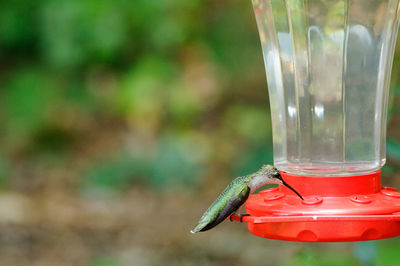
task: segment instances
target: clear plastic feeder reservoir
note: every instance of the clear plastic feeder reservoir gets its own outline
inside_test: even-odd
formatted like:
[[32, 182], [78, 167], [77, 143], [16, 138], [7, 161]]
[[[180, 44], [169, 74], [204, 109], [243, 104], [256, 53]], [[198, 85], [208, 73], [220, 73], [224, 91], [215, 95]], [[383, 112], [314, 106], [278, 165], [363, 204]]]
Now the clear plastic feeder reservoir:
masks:
[[250, 231], [259, 236], [279, 239], [305, 241], [342, 241], [369, 240], [400, 235], [400, 194], [393, 188], [381, 187], [379, 169], [385, 164], [386, 119], [390, 77], [399, 22], [399, 0], [252, 0], [261, 41], [268, 83], [273, 129], [274, 164], [282, 173], [284, 179], [304, 197], [303, 202], [288, 189], [282, 187], [266, 190], [249, 198], [246, 208], [250, 216], [244, 218]]
[[253, 0], [253, 4], [261, 40], [268, 82], [273, 127], [274, 163], [278, 169], [294, 174], [329, 175], [365, 174], [381, 168], [385, 162], [386, 111], [391, 71], [399, 18], [399, 0]]

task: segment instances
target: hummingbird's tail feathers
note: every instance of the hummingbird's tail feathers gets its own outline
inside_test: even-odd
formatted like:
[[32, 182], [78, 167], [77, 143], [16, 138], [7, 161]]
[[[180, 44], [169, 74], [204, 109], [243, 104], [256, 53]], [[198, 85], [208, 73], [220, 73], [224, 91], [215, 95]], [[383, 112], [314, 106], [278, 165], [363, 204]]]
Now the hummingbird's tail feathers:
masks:
[[201, 218], [197, 225], [190, 231], [192, 233], [203, 232], [208, 230], [214, 227], [223, 221], [227, 216], [222, 218], [221, 213], [217, 214], [217, 217], [211, 217], [205, 213]]
[[206, 216], [207, 211], [200, 219], [198, 222], [190, 232], [193, 233], [191, 234], [197, 233], [203, 230], [210, 222], [210, 218], [207, 214]]
[[204, 226], [199, 225], [201, 224], [197, 224], [191, 231], [190, 229], [190, 233], [194, 234], [200, 232], [198, 231], [202, 231], [201, 230]]
[[213, 228], [218, 225], [222, 222], [226, 220], [226, 218], [230, 216], [233, 212], [237, 210], [236, 206], [233, 211], [231, 208], [231, 206], [227, 206], [226, 208], [219, 213], [215, 219], [206, 221], [202, 223], [195, 227], [195, 229], [201, 232], [207, 231]]
[[200, 232], [208, 231], [209, 230], [213, 228], [223, 221], [224, 219], [220, 221], [215, 220], [209, 223], [200, 230]]

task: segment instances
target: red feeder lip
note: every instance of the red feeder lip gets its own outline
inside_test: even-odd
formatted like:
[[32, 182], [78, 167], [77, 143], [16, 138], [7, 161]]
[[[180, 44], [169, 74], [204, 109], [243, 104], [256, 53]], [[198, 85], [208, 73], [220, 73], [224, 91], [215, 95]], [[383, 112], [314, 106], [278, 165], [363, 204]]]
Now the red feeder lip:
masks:
[[[259, 194], [251, 195], [246, 203], [246, 211], [250, 216], [243, 217], [243, 222], [247, 222], [249, 231], [258, 236], [267, 238], [293, 241], [320, 242], [361, 241], [400, 236], [400, 194], [395, 188], [381, 187], [381, 174], [379, 170], [370, 174], [353, 176], [324, 177], [318, 176], [300, 176], [281, 172], [283, 179], [304, 197], [304, 202], [292, 191], [284, 186], [263, 190]], [[232, 220], [239, 221], [239, 217], [233, 215]]]

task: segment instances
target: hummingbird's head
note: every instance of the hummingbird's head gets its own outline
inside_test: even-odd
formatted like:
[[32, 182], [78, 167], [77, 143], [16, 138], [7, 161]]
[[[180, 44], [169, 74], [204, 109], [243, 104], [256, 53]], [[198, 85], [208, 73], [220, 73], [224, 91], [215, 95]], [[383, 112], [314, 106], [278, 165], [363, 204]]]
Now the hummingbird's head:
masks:
[[263, 165], [260, 170], [255, 173], [254, 178], [259, 180], [259, 182], [261, 182], [265, 184], [282, 184], [282, 178], [278, 169], [271, 165]]
[[253, 191], [262, 186], [266, 184], [279, 184], [283, 183], [280, 180], [281, 177], [279, 172], [274, 166], [270, 165], [263, 165], [260, 170], [251, 175], [251, 179], [249, 183], [249, 186], [251, 189]]
[[301, 199], [303, 199], [301, 195], [289, 185], [284, 181], [278, 169], [271, 165], [263, 165], [259, 171], [257, 172], [250, 185], [252, 187], [257, 188], [265, 184], [281, 184], [287, 187], [297, 194]]
[[281, 178], [281, 177], [280, 173], [278, 169], [271, 165], [263, 165], [259, 171], [258, 172], [259, 175], [262, 175], [268, 178], [273, 178], [271, 179], [277, 178], [277, 179]]

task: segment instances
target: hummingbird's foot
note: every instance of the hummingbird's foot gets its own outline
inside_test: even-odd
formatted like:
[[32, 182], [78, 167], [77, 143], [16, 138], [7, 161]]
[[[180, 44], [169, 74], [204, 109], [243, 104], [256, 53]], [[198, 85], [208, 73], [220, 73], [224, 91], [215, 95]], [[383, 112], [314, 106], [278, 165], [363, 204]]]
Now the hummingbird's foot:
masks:
[[238, 216], [240, 216], [240, 220], [241, 224], [243, 221], [242, 220], [244, 216], [250, 216], [250, 214], [241, 214]]
[[233, 219], [232, 221], [232, 216], [236, 214], [231, 214], [229, 217], [229, 219], [232, 223]]

